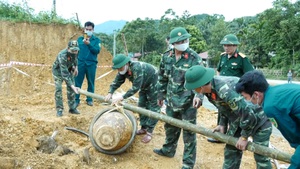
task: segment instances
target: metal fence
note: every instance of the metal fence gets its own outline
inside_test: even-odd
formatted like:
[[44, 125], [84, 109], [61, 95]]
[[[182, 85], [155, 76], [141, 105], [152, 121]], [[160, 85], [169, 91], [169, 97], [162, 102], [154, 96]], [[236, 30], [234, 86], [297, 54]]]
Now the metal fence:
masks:
[[281, 78], [281, 76], [285, 77], [286, 76], [286, 72], [285, 74], [282, 70], [277, 70], [263, 69], [257, 69], [261, 71], [262, 71], [265, 76], [280, 76]]

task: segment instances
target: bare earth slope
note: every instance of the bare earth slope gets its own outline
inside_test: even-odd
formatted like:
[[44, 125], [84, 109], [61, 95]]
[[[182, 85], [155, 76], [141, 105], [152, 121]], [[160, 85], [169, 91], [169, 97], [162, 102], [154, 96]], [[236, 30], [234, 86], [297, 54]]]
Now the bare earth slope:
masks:
[[[111, 169], [115, 168], [150, 169], [172, 169], [181, 168], [181, 164], [183, 148], [183, 143], [182, 138], [179, 142], [176, 154], [174, 158], [166, 158], [158, 156], [151, 151], [155, 148], [160, 148], [164, 142], [164, 131], [163, 126], [164, 122], [159, 122], [154, 132], [153, 140], [148, 145], [141, 142], [141, 136], [136, 136], [134, 142], [124, 153], [117, 155], [110, 155], [104, 154], [96, 150], [92, 145], [89, 139], [83, 135], [64, 129], [67, 126], [77, 128], [87, 132], [93, 116], [106, 107], [96, 100], [94, 106], [90, 107], [83, 103], [79, 107], [80, 115], [71, 115], [67, 113], [66, 95], [64, 95], [65, 107], [64, 117], [57, 119], [54, 103], [54, 92], [53, 79], [51, 73], [51, 66], [58, 52], [65, 47], [70, 38], [76, 39], [80, 35], [81, 31], [70, 25], [47, 25], [24, 23], [13, 23], [1, 21], [0, 31], [1, 35], [0, 44], [0, 168], [44, 168], [59, 169], [64, 168], [68, 169], [101, 168]], [[222, 167], [223, 159], [223, 152], [224, 144], [216, 144], [208, 143], [205, 136], [197, 135], [198, 140], [196, 169], [213, 169]], [[55, 139], [58, 144], [68, 148], [74, 153], [63, 155], [58, 152], [49, 154], [36, 150], [39, 144], [38, 139], [44, 136], [51, 136], [55, 130], [59, 131]], [[203, 107], [198, 110], [198, 125], [210, 128], [215, 128], [217, 114]], [[97, 71], [97, 77], [109, 72], [112, 58], [111, 54], [104, 48], [103, 48], [99, 56], [99, 67]], [[116, 72], [113, 72], [96, 81], [96, 93], [103, 96], [106, 95], [110, 84], [114, 78]], [[277, 148], [288, 153], [293, 154], [293, 150], [284, 139], [278, 136], [272, 136], [272, 144]], [[243, 158], [241, 168], [256, 168], [253, 158], [253, 153], [246, 151]], [[132, 86], [127, 81], [119, 91], [125, 91]], [[91, 159], [86, 161], [83, 153], [85, 149], [89, 152]], [[82, 89], [86, 90], [86, 83]], [[138, 119], [138, 113], [134, 114]], [[86, 98], [81, 96], [83, 100]]]

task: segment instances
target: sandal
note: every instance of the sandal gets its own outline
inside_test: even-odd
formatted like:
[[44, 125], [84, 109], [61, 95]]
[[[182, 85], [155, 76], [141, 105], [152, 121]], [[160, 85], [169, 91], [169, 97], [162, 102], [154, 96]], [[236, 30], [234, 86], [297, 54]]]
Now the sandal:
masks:
[[147, 133], [146, 129], [141, 129], [137, 131], [136, 134], [139, 135], [146, 134]]
[[147, 132], [147, 134], [143, 137], [141, 141], [144, 143], [147, 143], [151, 141], [152, 137], [152, 133]]

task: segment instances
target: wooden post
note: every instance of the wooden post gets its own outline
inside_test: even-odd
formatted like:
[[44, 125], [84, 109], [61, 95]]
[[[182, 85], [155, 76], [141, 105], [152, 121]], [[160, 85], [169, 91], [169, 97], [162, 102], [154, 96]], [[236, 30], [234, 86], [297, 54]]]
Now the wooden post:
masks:
[[76, 17], [78, 24], [78, 29], [81, 29], [81, 24], [79, 20], [78, 13], [76, 13]]
[[[153, 112], [149, 110], [145, 109], [125, 103], [123, 103], [124, 110], [125, 109], [130, 110], [137, 113], [156, 119], [163, 121], [172, 125], [178, 127], [200, 134], [210, 137], [214, 138], [223, 142], [230, 145], [235, 146], [238, 140], [238, 138], [233, 137], [217, 132], [213, 133], [210, 129], [205, 128], [199, 125], [195, 125], [184, 121], [173, 118], [166, 115], [161, 114]], [[286, 162], [290, 163], [291, 155], [284, 152], [282, 152], [278, 150], [256, 144], [252, 142], [248, 142], [247, 149], [248, 150], [255, 153], [275, 159]], [[105, 97], [79, 89], [79, 93], [99, 100], [103, 102], [105, 102]], [[111, 104], [111, 100], [107, 102]]]
[[128, 51], [125, 37], [123, 33], [122, 34], [122, 38], [125, 50], [125, 53], [127, 57], [128, 55]]
[[[52, 13], [52, 17], [54, 17], [56, 18], [57, 15], [56, 10], [56, 0], [53, 0], [53, 6]], [[54, 18], [52, 18], [52, 19], [53, 19]]]

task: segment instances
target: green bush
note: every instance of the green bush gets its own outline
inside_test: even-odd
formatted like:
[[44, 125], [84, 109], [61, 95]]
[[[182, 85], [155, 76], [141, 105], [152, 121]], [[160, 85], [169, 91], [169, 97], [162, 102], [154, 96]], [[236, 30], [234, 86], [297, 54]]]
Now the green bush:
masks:
[[161, 60], [162, 55], [161, 57], [161, 55], [156, 53], [151, 53], [153, 54], [146, 55], [140, 58], [140, 61], [146, 62], [151, 64], [157, 67], [158, 67]]
[[55, 13], [51, 12], [42, 11], [37, 14], [38, 15], [34, 14], [34, 9], [30, 8], [28, 8], [26, 3], [22, 6], [19, 4], [9, 4], [6, 2], [0, 2], [0, 18], [1, 20], [5, 20], [17, 22], [23, 22], [42, 23], [53, 23], [68, 24], [72, 24], [76, 25], [76, 19], [74, 18], [69, 19], [65, 19], [56, 15]]

